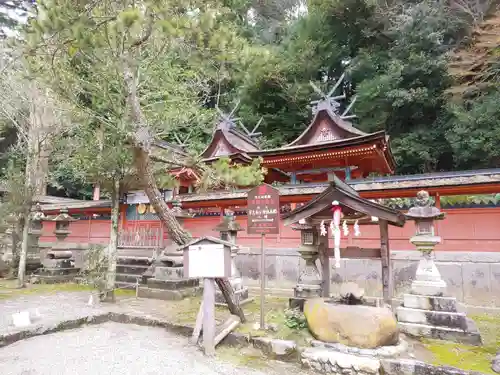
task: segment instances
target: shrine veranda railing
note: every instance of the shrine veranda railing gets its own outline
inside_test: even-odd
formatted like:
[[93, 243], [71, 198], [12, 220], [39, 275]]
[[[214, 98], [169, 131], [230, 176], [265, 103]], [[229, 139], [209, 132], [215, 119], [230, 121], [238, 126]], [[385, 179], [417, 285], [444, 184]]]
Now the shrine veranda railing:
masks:
[[155, 249], [159, 249], [163, 248], [164, 244], [164, 233], [162, 227], [152, 227], [143, 226], [135, 228], [124, 228], [120, 229], [118, 243], [119, 248], [136, 248]]

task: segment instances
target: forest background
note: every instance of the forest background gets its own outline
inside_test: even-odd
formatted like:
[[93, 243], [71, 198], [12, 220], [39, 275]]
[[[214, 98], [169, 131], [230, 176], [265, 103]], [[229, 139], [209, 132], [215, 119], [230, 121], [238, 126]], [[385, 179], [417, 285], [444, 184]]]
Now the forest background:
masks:
[[[498, 167], [500, 157], [500, 14], [497, 1], [489, 0], [410, 1], [358, 0], [223, 0], [222, 4], [226, 10], [224, 20], [243, 44], [239, 52], [232, 46], [227, 48], [231, 56], [209, 60], [210, 64], [203, 67], [208, 76], [199, 97], [200, 112], [209, 113], [217, 106], [229, 110], [239, 101], [238, 117], [246, 124], [255, 124], [261, 119], [262, 147], [283, 146], [303, 131], [311, 118], [310, 100], [316, 98], [310, 80], [327, 92], [345, 71], [346, 78], [341, 89], [349, 101], [356, 95], [353, 111], [358, 117], [352, 121], [359, 129], [369, 132], [385, 129], [391, 137], [391, 146], [397, 162], [397, 174], [405, 174]], [[50, 157], [51, 176], [48, 187], [49, 194], [88, 199], [92, 193], [92, 185], [55, 157]], [[28, 19], [37, 13], [37, 4], [31, 1], [11, 0], [0, 3], [1, 34], [5, 44], [21, 35]], [[200, 116], [195, 118], [199, 126], [191, 127], [189, 121], [160, 136], [165, 140], [175, 142], [190, 133], [190, 149], [202, 150], [210, 138], [213, 127], [213, 116]], [[2, 178], [8, 178], [9, 166], [25, 163], [26, 153], [16, 151], [15, 145], [19, 137], [19, 128], [12, 125], [12, 116], [0, 116], [4, 133], [0, 145]], [[220, 40], [219, 50], [224, 51], [224, 40]]]

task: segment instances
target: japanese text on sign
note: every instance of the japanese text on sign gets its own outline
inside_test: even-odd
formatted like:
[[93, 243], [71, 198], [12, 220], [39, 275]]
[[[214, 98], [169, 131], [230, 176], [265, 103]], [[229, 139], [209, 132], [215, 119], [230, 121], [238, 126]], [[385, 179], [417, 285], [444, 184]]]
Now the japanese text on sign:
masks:
[[279, 191], [271, 186], [266, 184], [253, 188], [248, 194], [248, 209], [247, 213], [248, 217], [248, 234], [279, 234]]

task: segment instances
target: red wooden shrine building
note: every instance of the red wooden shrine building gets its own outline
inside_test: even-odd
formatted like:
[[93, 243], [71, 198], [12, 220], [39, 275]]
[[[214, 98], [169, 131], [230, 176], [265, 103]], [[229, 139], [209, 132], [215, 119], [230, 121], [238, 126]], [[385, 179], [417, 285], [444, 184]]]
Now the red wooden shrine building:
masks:
[[[255, 131], [250, 132], [230, 115], [222, 114], [210, 142], [201, 155], [204, 163], [211, 163], [222, 157], [228, 157], [233, 163], [248, 164], [255, 158], [261, 158], [262, 164], [268, 170], [264, 182], [275, 185], [281, 192], [280, 202], [282, 213], [306, 202], [326, 189], [329, 180], [335, 175], [350, 184], [362, 197], [371, 199], [386, 198], [414, 197], [419, 190], [425, 189], [440, 202], [440, 196], [450, 195], [495, 194], [500, 192], [500, 170], [489, 170], [466, 172], [454, 172], [424, 175], [378, 177], [370, 179], [369, 174], [390, 175], [394, 173], [395, 163], [390, 147], [389, 138], [384, 131], [366, 133], [354, 127], [348, 120], [352, 117], [338, 111], [339, 103], [326, 94], [321, 100], [314, 102], [312, 121], [294, 141], [280, 148], [270, 149], [260, 149]], [[195, 236], [209, 235], [220, 220], [224, 209], [231, 209], [246, 228], [246, 193], [248, 189], [214, 191], [199, 193], [194, 190], [199, 177], [194, 170], [187, 168], [165, 170], [178, 180], [178, 188], [164, 192], [166, 201], [179, 201], [191, 217], [182, 219], [184, 226]], [[448, 219], [438, 224], [438, 232], [443, 238], [443, 243], [436, 249], [462, 251], [495, 251], [500, 248], [500, 235], [494, 224], [500, 217], [500, 208], [493, 202], [475, 207], [442, 207], [448, 214]], [[121, 209], [121, 245], [131, 247], [162, 247], [168, 239], [146, 196], [140, 192], [131, 192], [125, 196]], [[42, 206], [47, 213], [66, 205], [72, 214], [82, 219], [72, 224], [72, 233], [66, 241], [78, 243], [107, 243], [110, 229], [109, 220], [110, 202], [105, 200], [91, 201], [64, 200]], [[279, 235], [268, 239], [268, 246], [279, 248], [296, 248], [300, 234], [284, 226]], [[413, 233], [414, 227], [409, 225], [404, 228], [391, 228], [390, 236], [393, 250], [411, 250], [408, 240]], [[349, 238], [343, 241], [368, 247], [379, 243], [378, 232], [367, 230], [357, 239]], [[241, 232], [237, 242], [244, 247], [259, 247], [259, 237]], [[52, 228], [48, 222], [43, 230], [49, 235], [42, 237], [41, 242], [51, 241]], [[181, 147], [162, 144], [176, 151], [181, 159], [185, 155]]]

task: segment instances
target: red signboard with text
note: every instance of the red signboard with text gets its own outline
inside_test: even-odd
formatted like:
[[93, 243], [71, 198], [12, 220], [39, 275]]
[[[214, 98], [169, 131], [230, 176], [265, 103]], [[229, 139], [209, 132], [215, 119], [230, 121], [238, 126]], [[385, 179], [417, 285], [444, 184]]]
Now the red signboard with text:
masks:
[[266, 183], [250, 190], [248, 194], [247, 211], [247, 216], [248, 220], [247, 231], [248, 234], [279, 234], [280, 224], [280, 214], [279, 191]]

